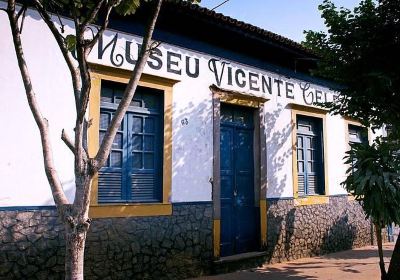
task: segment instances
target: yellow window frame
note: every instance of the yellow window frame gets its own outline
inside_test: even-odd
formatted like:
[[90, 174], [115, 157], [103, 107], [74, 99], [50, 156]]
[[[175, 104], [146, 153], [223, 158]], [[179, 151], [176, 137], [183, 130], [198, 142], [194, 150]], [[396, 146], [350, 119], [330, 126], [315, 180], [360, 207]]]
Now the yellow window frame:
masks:
[[[344, 117], [345, 139], [347, 147], [347, 150], [350, 150], [350, 144], [349, 129], [349, 125], [351, 125], [367, 129], [368, 136], [368, 142], [370, 142], [372, 138], [371, 130], [366, 127], [360, 123], [360, 122], [348, 117]], [[352, 194], [348, 193], [348, 201], [354, 201], [355, 199], [355, 198]], [[349, 166], [345, 168], [347, 169]]]
[[[138, 203], [98, 204], [98, 175], [96, 174], [93, 179], [90, 196], [91, 201], [89, 211], [89, 217], [94, 218], [119, 217], [142, 216], [159, 216], [172, 214], [172, 205], [170, 199], [171, 194], [172, 172], [172, 109], [173, 85], [178, 81], [145, 74], [142, 74], [139, 84], [141, 86], [162, 90], [164, 93], [164, 124], [163, 171], [162, 194], [162, 201], [159, 203]], [[113, 68], [105, 66], [95, 65], [91, 65], [91, 88], [89, 104], [89, 118], [91, 125], [88, 130], [88, 149], [90, 157], [94, 157], [99, 149], [99, 130], [100, 108], [101, 81], [104, 80], [127, 84], [132, 72], [127, 70]]]
[[345, 133], [345, 140], [347, 144], [347, 148], [350, 149], [350, 144], [349, 146], [350, 141], [349, 136], [349, 125], [367, 129], [368, 136], [368, 142], [372, 139], [372, 135], [370, 129], [369, 129], [360, 123], [360, 122], [347, 117], [344, 117]]
[[[295, 104], [290, 104], [291, 109], [292, 127], [292, 163], [293, 185], [293, 189], [294, 205], [297, 206], [313, 205], [318, 204], [325, 204], [329, 203], [329, 192], [328, 169], [327, 145], [326, 128], [326, 117], [327, 111], [319, 108], [309, 107], [301, 105]], [[297, 152], [296, 148], [297, 132], [297, 115], [301, 115], [306, 116], [317, 118], [322, 120], [322, 129], [324, 165], [324, 171], [325, 191], [323, 195], [316, 195], [301, 197], [299, 197], [298, 190], [298, 183], [297, 160]]]

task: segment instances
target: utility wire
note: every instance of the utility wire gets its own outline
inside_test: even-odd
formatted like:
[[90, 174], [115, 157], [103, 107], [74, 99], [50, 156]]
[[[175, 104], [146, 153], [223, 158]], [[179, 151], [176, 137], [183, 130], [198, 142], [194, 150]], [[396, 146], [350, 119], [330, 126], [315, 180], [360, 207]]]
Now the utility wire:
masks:
[[224, 1], [218, 5], [211, 9], [212, 11], [218, 8], [223, 5], [229, 1], [231, 0], [226, 0]]

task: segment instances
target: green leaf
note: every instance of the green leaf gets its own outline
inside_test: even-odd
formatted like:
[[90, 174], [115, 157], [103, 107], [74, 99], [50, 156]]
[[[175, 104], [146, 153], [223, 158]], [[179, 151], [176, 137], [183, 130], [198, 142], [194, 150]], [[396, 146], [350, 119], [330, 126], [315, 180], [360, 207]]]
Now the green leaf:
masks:
[[68, 51], [73, 52], [75, 50], [76, 46], [76, 36], [69, 34], [71, 35], [67, 35], [65, 39], [65, 43], [66, 47], [68, 50]]
[[117, 13], [124, 16], [134, 14], [139, 7], [140, 5], [140, 0], [122, 0], [118, 6], [116, 8]]

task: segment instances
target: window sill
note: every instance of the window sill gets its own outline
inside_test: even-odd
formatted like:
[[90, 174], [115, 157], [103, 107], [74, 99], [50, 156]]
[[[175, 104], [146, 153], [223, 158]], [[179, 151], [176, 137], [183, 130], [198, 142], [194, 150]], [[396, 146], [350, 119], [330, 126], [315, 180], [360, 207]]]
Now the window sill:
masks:
[[321, 195], [317, 195], [315, 196], [311, 196], [299, 197], [294, 199], [294, 206], [304, 206], [309, 205], [328, 204], [329, 202], [329, 196]]
[[165, 216], [172, 215], [172, 204], [168, 203], [156, 203], [152, 204], [111, 204], [91, 205], [89, 209], [89, 218], [100, 218], [123, 217], [135, 217], [158, 216]]

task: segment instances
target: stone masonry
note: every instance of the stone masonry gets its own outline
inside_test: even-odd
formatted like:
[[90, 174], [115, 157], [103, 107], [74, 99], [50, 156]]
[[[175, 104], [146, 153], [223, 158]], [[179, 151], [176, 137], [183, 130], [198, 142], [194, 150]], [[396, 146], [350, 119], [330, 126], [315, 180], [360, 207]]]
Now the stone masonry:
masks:
[[[212, 203], [208, 203], [185, 203], [173, 204], [173, 212], [172, 216], [150, 217], [93, 219], [89, 232], [85, 253], [85, 279], [182, 279], [211, 273], [213, 268]], [[294, 206], [293, 199], [269, 200], [267, 212], [267, 261], [273, 263], [318, 255], [371, 244], [371, 222], [366, 219], [361, 206], [355, 201], [348, 201], [347, 196], [329, 197], [329, 204], [302, 206]], [[63, 235], [63, 226], [58, 222], [55, 208], [45, 210], [25, 211], [0, 211], [0, 279], [63, 279], [65, 246]]]
[[286, 261], [305, 257], [309, 257], [352, 248], [370, 245], [372, 240], [371, 229], [371, 223], [366, 218], [361, 206], [355, 201], [349, 201], [347, 196], [329, 197], [329, 204], [314, 205], [306, 206], [294, 206], [294, 200], [284, 200], [268, 201], [267, 230], [268, 243], [267, 248], [270, 263]]
[[[85, 252], [85, 279], [181, 279], [209, 273], [213, 253], [212, 232], [212, 203], [174, 204], [172, 216], [155, 217], [94, 219], [88, 234]], [[65, 243], [63, 237], [63, 226], [58, 222], [55, 210], [37, 210], [35, 211], [0, 211], [0, 279], [63, 279]]]

